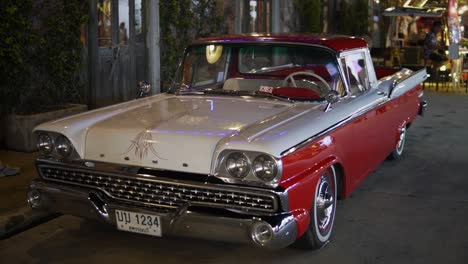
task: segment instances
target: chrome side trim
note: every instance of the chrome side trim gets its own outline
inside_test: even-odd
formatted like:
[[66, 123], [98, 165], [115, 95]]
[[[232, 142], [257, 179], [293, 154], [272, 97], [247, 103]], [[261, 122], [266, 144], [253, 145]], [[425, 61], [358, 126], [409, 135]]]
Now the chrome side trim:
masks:
[[293, 153], [309, 144], [313, 141], [333, 131], [334, 130], [339, 128], [359, 117], [363, 114], [373, 109], [377, 108], [391, 100], [387, 98], [386, 99], [379, 103], [362, 109], [348, 116], [339, 122], [314, 135], [292, 147], [282, 152], [281, 153], [281, 157], [283, 157]]
[[[325, 135], [338, 128], [343, 126], [357, 118], [363, 114], [369, 111], [379, 107], [388, 102], [402, 95], [392, 96], [392, 91], [399, 85], [403, 82], [414, 77], [416, 78], [420, 76], [424, 78], [425, 76], [425, 69], [422, 69], [416, 72], [406, 69], [402, 69], [402, 70], [381, 80], [386, 81], [392, 81], [391, 87], [390, 91], [387, 96], [382, 97], [382, 101], [365, 108], [360, 109], [354, 113], [353, 113], [337, 123], [314, 135], [286, 150], [281, 153], [281, 157], [288, 155], [304, 147], [313, 141]], [[364, 93], [374, 92], [379, 89], [369, 89]], [[413, 86], [407, 89], [410, 90], [416, 86]]]

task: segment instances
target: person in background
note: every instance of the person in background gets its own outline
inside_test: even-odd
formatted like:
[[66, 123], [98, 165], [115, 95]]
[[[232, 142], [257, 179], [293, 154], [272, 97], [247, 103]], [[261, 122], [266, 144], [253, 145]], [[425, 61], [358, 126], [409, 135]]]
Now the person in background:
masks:
[[408, 32], [408, 27], [411, 20], [411, 17], [407, 16], [402, 16], [400, 19], [398, 30], [398, 38], [399, 38], [403, 40], [407, 38]]
[[439, 64], [449, 59], [447, 57], [443, 52], [439, 52], [442, 47], [437, 39], [437, 34], [439, 34], [442, 30], [442, 23], [439, 21], [435, 21], [432, 26], [431, 30], [430, 31], [426, 36], [424, 43], [424, 57], [425, 59], [429, 59], [433, 61], [433, 63]]
[[408, 37], [406, 41], [407, 45], [412, 46], [416, 46], [418, 45], [419, 37], [419, 33], [417, 23], [417, 19], [418, 21], [419, 17], [411, 17], [411, 20], [408, 26]]
[[5, 165], [0, 161], [0, 177], [8, 176], [12, 176], [18, 174], [20, 171], [20, 169], [15, 167], [9, 167]]
[[127, 30], [124, 22], [121, 22], [119, 26], [119, 44], [126, 45], [127, 43], [128, 38], [127, 34]]

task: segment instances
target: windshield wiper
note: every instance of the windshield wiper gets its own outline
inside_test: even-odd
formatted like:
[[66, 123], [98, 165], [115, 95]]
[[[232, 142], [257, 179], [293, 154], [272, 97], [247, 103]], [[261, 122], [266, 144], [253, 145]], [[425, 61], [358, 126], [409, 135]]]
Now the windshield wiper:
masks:
[[291, 64], [277, 65], [279, 66], [264, 67], [260, 69], [254, 69], [249, 72], [250, 73], [262, 73], [269, 72], [286, 69], [302, 66], [297, 64], [289, 63]]
[[204, 89], [204, 90], [182, 91], [177, 94], [184, 95], [199, 95], [203, 94], [216, 95], [221, 95], [242, 96], [255, 96], [266, 97], [275, 99], [288, 102], [290, 103], [294, 103], [294, 101], [289, 98], [274, 95], [270, 93], [261, 91], [237, 90], [226, 90], [218, 89], [214, 90], [210, 89]]
[[294, 103], [295, 101], [289, 98], [285, 97], [278, 96], [271, 93], [260, 91], [248, 91], [248, 94], [251, 95], [256, 96], [260, 96], [267, 97], [279, 100], [284, 101], [291, 103]]

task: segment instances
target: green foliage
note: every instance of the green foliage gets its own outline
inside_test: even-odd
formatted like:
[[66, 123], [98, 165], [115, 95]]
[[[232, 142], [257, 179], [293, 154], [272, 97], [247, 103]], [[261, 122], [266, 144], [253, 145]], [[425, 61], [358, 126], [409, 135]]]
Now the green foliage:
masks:
[[31, 70], [29, 65], [30, 61], [29, 56], [30, 52], [29, 47], [33, 40], [31, 37], [31, 22], [29, 19], [32, 6], [32, 1], [1, 0], [0, 5], [0, 32], [0, 101], [0, 115], [9, 112], [19, 97], [22, 89], [27, 85]]
[[356, 0], [350, 3], [344, 0], [340, 2], [339, 12], [339, 16], [337, 33], [348, 35], [363, 36], [369, 34], [369, 9], [368, 0]]
[[1, 84], [1, 94], [2, 102], [0, 111], [4, 114], [11, 113], [25, 114], [43, 111], [69, 103], [83, 101], [83, 86], [78, 80], [81, 58], [82, 43], [80, 42], [81, 26], [87, 19], [87, 1], [71, 0], [47, 0], [39, 1], [25, 0], [21, 1], [7, 0], [2, 2], [1, 12], [6, 11], [0, 17], [3, 25], [0, 29], [0, 63], [2, 79], [7, 81]]
[[354, 27], [353, 25], [354, 30], [354, 32], [353, 30], [354, 35], [361, 36], [368, 35], [369, 33], [369, 7], [368, 0], [357, 0], [354, 6]]
[[200, 0], [196, 1], [188, 0], [166, 0], [160, 2], [160, 27], [161, 35], [160, 39], [161, 51], [161, 79], [163, 83], [170, 83], [176, 71], [180, 57], [187, 45], [194, 39], [208, 36], [213, 33], [221, 33], [221, 27], [222, 17], [216, 13], [216, 0]]
[[347, 1], [342, 0], [341, 2], [340, 0], [338, 27], [338, 33], [348, 35], [352, 35], [353, 27], [354, 14], [353, 10], [354, 11], [351, 7], [351, 5], [347, 3]]
[[320, 0], [294, 0], [294, 6], [298, 13], [299, 18], [300, 32], [322, 32], [322, 17], [321, 19], [322, 1]]

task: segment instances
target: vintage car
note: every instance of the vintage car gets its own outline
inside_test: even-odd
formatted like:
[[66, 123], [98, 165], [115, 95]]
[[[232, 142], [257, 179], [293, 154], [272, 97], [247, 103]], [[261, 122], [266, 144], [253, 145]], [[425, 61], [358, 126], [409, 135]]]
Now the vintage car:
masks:
[[403, 154], [407, 130], [426, 105], [421, 84], [426, 78], [426, 70], [414, 71], [406, 69], [374, 69], [366, 41], [353, 37], [317, 35], [237, 35], [199, 39], [187, 48], [172, 86], [168, 92], [142, 98], [42, 124], [35, 129], [40, 157], [36, 160], [39, 178], [31, 183], [27, 201], [34, 208], [105, 221], [121, 230], [156, 236], [181, 236], [250, 243], [263, 247], [280, 248], [293, 244], [305, 248], [319, 248], [328, 243], [332, 232], [338, 199], [347, 197], [362, 181], [388, 157], [398, 159]]

